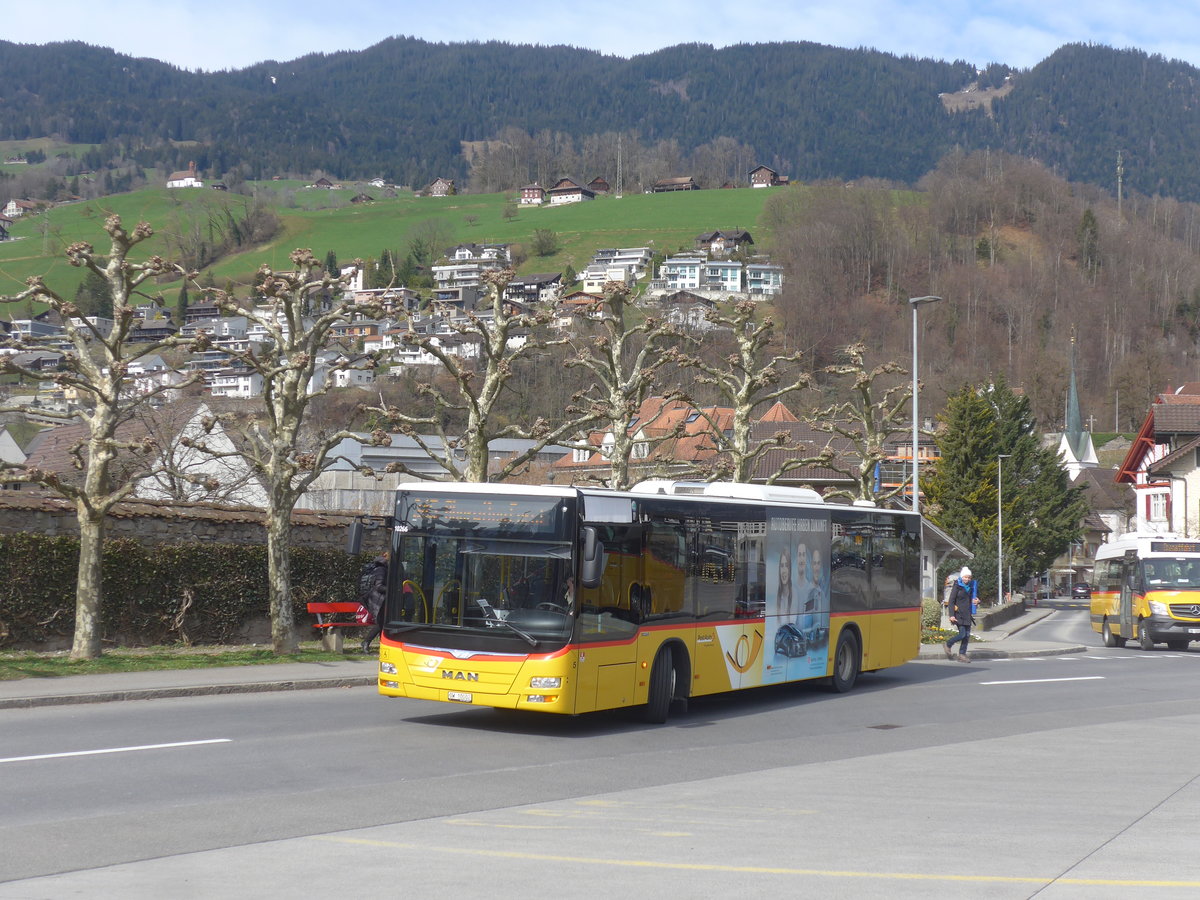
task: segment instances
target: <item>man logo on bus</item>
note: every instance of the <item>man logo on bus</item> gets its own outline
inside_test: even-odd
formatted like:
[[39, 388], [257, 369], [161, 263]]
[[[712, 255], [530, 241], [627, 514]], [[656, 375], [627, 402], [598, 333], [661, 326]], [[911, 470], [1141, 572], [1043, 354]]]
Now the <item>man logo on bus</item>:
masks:
[[479, 673], [457, 671], [443, 670], [442, 675], [442, 679], [479, 682]]

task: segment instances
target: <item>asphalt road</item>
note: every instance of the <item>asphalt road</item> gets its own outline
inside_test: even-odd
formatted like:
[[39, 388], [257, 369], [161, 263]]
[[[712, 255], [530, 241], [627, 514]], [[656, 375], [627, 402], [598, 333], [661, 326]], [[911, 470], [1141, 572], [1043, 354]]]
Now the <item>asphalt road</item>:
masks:
[[60, 897], [81, 894], [134, 898], [306, 896], [410, 892], [486, 898], [663, 894], [844, 897], [1124, 897], [1143, 890], [1157, 897], [1194, 896], [1200, 889], [1200, 863], [1190, 845], [1200, 827], [1199, 644], [1189, 653], [1101, 648], [1081, 609], [1064, 609], [1030, 629], [1030, 636], [1087, 644], [1084, 655], [971, 663], [928, 661], [865, 677], [853, 693], [838, 696], [810, 686], [776, 687], [694, 702], [663, 727], [640, 726], [623, 713], [568, 719], [381, 699], [368, 688], [203, 697], [0, 711], [0, 898]]

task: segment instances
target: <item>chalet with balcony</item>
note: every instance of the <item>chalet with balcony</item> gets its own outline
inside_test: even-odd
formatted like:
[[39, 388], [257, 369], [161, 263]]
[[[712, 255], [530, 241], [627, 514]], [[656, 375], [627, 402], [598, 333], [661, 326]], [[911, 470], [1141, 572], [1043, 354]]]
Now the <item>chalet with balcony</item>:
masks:
[[540, 205], [546, 201], [546, 190], [539, 183], [535, 182], [524, 186], [520, 190], [520, 205]]
[[651, 189], [653, 193], [692, 190], [699, 190], [700, 188], [692, 176], [684, 176], [663, 179], [655, 182]]
[[456, 195], [456, 188], [453, 180], [440, 177], [432, 182], [427, 188], [425, 192], [427, 196], [436, 197], [442, 197]]
[[664, 312], [664, 319], [674, 325], [695, 332], [709, 331], [716, 327], [707, 317], [710, 312], [716, 310], [718, 305], [715, 300], [686, 291], [677, 291], [662, 298], [661, 302]]
[[561, 330], [569, 330], [575, 327], [580, 319], [589, 319], [597, 321], [604, 317], [605, 309], [598, 296], [579, 290], [561, 297], [555, 305], [552, 327]]
[[562, 289], [561, 273], [544, 273], [516, 277], [507, 285], [503, 293], [503, 299], [531, 306], [556, 302]]
[[571, 178], [561, 178], [545, 193], [550, 206], [577, 202], [581, 202], [594, 199], [595, 192], [582, 185], [578, 180]]
[[158, 318], [156, 319], [143, 319], [140, 324], [132, 329], [127, 340], [129, 344], [146, 343], [156, 343], [177, 334], [177, 329], [173, 321], [168, 318]]
[[22, 199], [10, 199], [2, 211], [4, 216], [9, 219], [15, 219], [27, 214], [32, 214], [37, 212], [38, 204], [33, 201]]
[[780, 176], [776, 171], [765, 165], [759, 165], [750, 171], [749, 176], [749, 180], [751, 188], [760, 188], [780, 186], [788, 184], [789, 180], [788, 176]]
[[753, 245], [754, 241], [750, 233], [744, 229], [720, 230], [702, 233], [695, 238], [697, 248], [715, 256], [724, 256]]

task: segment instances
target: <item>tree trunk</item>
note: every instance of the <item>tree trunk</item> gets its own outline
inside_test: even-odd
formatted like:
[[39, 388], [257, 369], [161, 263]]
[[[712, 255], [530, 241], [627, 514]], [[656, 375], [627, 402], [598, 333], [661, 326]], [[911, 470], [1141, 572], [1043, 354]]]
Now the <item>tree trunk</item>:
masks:
[[269, 509], [267, 515], [268, 590], [273, 652], [277, 655], [296, 653], [298, 647], [290, 591], [290, 544], [291, 522], [290, 512], [281, 512]]
[[102, 570], [105, 524], [105, 517], [91, 512], [86, 513], [81, 510], [79, 514], [80, 540], [77, 579], [75, 625], [72, 648], [69, 659], [74, 660], [99, 658], [101, 654], [101, 614], [103, 595]]

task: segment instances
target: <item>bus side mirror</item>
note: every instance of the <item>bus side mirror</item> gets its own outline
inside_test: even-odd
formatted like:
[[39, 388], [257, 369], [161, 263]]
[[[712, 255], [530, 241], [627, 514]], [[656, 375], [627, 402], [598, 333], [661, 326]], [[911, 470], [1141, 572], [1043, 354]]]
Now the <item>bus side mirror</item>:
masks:
[[363, 519], [355, 517], [348, 528], [346, 551], [349, 555], [358, 555], [361, 551], [364, 527]]
[[605, 555], [602, 543], [595, 528], [591, 526], [585, 526], [582, 530], [582, 548], [580, 573], [581, 587], [589, 589], [594, 589], [600, 586], [605, 566]]

